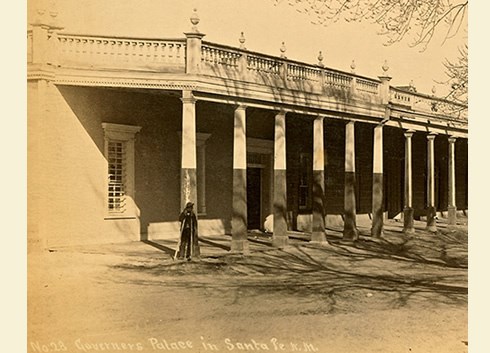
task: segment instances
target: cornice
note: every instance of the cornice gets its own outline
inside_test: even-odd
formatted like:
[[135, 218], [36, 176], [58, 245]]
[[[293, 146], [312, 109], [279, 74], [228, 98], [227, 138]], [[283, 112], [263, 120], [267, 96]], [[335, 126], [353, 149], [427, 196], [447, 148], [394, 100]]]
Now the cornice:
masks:
[[[36, 68], [28, 71], [28, 80], [41, 79], [51, 80], [58, 85], [131, 88], [165, 90], [191, 91], [198, 100], [211, 101], [226, 104], [243, 104], [248, 106], [274, 110], [283, 109], [287, 111], [308, 114], [319, 114], [341, 118], [353, 117], [356, 121], [377, 122], [385, 117], [385, 110], [386, 106], [377, 102], [363, 102], [354, 98], [343, 100], [327, 95], [310, 92], [304, 92], [262, 85], [258, 83], [219, 78], [202, 75], [176, 74], [154, 74], [152, 79], [147, 73], [107, 72], [102, 71], [96, 72], [49, 70]], [[434, 116], [423, 112], [410, 112], [391, 106], [391, 117], [410, 125], [419, 126], [422, 131], [428, 126], [433, 126], [439, 129], [445, 129], [467, 132], [468, 126], [467, 121]]]
[[41, 80], [54, 81], [56, 76], [56, 74], [54, 70], [49, 68], [43, 67], [28, 67], [27, 72], [27, 79], [28, 81], [37, 80]]
[[91, 77], [83, 78], [85, 77], [57, 77], [55, 80], [55, 84], [60, 85], [86, 86], [103, 87], [113, 87], [136, 88], [156, 89], [173, 90], [196, 90], [196, 85], [186, 82], [164, 81], [133, 79], [128, 78], [126, 79], [97, 78]]

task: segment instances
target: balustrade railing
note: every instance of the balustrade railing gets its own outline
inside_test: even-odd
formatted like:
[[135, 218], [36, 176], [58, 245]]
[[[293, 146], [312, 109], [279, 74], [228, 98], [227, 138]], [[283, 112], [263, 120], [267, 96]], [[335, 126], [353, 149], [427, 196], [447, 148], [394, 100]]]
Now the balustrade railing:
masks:
[[277, 60], [252, 54], [247, 56], [247, 69], [250, 71], [254, 71], [260, 73], [265, 73], [275, 75], [280, 75], [280, 68], [282, 64]]
[[135, 39], [93, 36], [84, 36], [60, 34], [58, 37], [58, 54], [62, 63], [69, 64], [78, 64], [88, 63], [92, 66], [99, 64], [103, 64], [116, 65], [122, 63], [149, 66], [162, 64], [177, 65], [185, 65], [185, 39], [167, 40]]
[[346, 74], [340, 73], [335, 71], [331, 71], [325, 68], [324, 73], [324, 81], [326, 86], [343, 89], [350, 89], [352, 80], [353, 80], [353, 77]]
[[[320, 94], [333, 89], [345, 92], [345, 96], [360, 100], [367, 99], [370, 103], [381, 104], [385, 101], [388, 88], [381, 81], [349, 73], [246, 50], [207, 42], [201, 42], [200, 51], [187, 52], [187, 39], [146, 39], [83, 35], [73, 35], [54, 32], [47, 37], [44, 47], [53, 52], [45, 58], [34, 52], [36, 39], [32, 30], [27, 30], [27, 63], [45, 60], [56, 66], [79, 68], [108, 68], [158, 72], [188, 72], [189, 60], [196, 56], [202, 67], [194, 72], [202, 74], [208, 74], [224, 78], [229, 78], [276, 86]], [[466, 119], [466, 106], [455, 105], [442, 99], [393, 87], [389, 87], [389, 102], [420, 112], [439, 115], [448, 114], [459, 119]], [[446, 112], [448, 107], [455, 115]]]
[[201, 59], [204, 63], [213, 64], [217, 64], [225, 66], [225, 67], [234, 68], [238, 67], [238, 61], [242, 54], [236, 51], [232, 51], [206, 44], [203, 44], [201, 48]]
[[390, 101], [396, 104], [399, 104], [412, 107], [412, 104], [414, 96], [409, 92], [391, 87], [390, 90]]
[[320, 80], [321, 71], [317, 68], [310, 66], [305, 65], [293, 64], [287, 63], [287, 79], [295, 81], [302, 81], [319, 82]]
[[458, 120], [467, 120], [467, 107], [464, 105], [455, 103], [439, 98], [419, 93], [402, 90], [398, 88], [390, 87], [390, 102], [394, 104], [398, 104], [409, 108], [415, 112], [427, 113], [433, 115], [443, 116]]
[[355, 86], [358, 91], [374, 95], [378, 95], [379, 93], [379, 82], [373, 81], [375, 80], [370, 80], [357, 77], [355, 81]]

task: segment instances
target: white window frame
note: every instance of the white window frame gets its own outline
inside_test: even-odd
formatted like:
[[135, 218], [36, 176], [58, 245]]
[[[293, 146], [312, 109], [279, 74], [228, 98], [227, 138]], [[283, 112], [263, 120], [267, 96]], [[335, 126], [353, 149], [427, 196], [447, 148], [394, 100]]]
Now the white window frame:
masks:
[[137, 209], [134, 201], [135, 193], [135, 169], [134, 165], [135, 159], [135, 149], [134, 145], [135, 135], [141, 130], [140, 126], [129, 125], [109, 123], [102, 123], [102, 127], [104, 131], [104, 155], [107, 160], [109, 153], [108, 149], [110, 141], [115, 141], [124, 143], [125, 155], [125, 159], [124, 163], [125, 171], [124, 185], [126, 201], [126, 208], [122, 211], [109, 211], [109, 197], [108, 193], [109, 185], [109, 181], [107, 177], [107, 183], [105, 189], [105, 201], [106, 219], [121, 218], [133, 218], [137, 217]]

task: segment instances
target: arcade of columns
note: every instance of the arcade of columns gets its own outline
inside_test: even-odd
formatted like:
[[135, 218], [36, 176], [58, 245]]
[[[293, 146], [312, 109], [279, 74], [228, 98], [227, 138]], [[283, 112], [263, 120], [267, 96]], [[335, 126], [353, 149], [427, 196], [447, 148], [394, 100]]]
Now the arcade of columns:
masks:
[[[248, 252], [247, 230], [246, 133], [246, 105], [239, 105], [234, 112], [233, 184], [232, 252]], [[280, 111], [275, 114], [274, 149], [273, 234], [272, 239], [273, 246], [282, 248], [288, 245], [287, 226], [286, 162], [286, 112]], [[196, 101], [190, 91], [183, 91], [182, 148], [181, 184], [182, 188], [181, 199], [182, 205], [191, 200], [195, 200], [196, 192]], [[325, 189], [324, 152], [324, 116], [319, 116], [313, 120], [313, 173], [312, 242], [327, 243], [325, 229]], [[345, 162], [344, 219], [343, 240], [354, 241], [358, 239], [359, 233], [356, 225], [355, 166], [355, 121], [347, 121], [345, 133]], [[371, 236], [382, 237], [383, 230], [383, 124], [374, 126], [372, 205], [372, 219]], [[405, 144], [404, 207], [403, 212], [405, 234], [414, 234], [414, 212], [412, 202], [412, 137], [415, 130], [405, 130]], [[427, 198], [428, 202], [426, 230], [436, 232], [435, 183], [434, 161], [435, 155], [434, 142], [436, 134], [430, 132], [427, 136]], [[448, 225], [456, 225], [455, 148], [456, 137], [449, 136], [448, 167]]]
[[[246, 105], [237, 105], [234, 114], [233, 185], [232, 240], [232, 250], [238, 252], [248, 252], [247, 229], [247, 192], [246, 173], [247, 167], [246, 154]], [[288, 244], [287, 228], [286, 159], [286, 119], [287, 111], [277, 111], [275, 117], [274, 146], [273, 245], [281, 249]], [[182, 89], [182, 118], [181, 207], [188, 201], [197, 199], [196, 116], [196, 97], [191, 89]], [[312, 242], [326, 243], [325, 224], [325, 181], [324, 158], [324, 116], [318, 115], [313, 122], [313, 171]], [[348, 241], [355, 241], [359, 235], [356, 224], [355, 163], [355, 123], [353, 119], [346, 122], [345, 137], [345, 152], [344, 223], [343, 238]], [[386, 109], [387, 118], [374, 127], [373, 156], [372, 217], [371, 236], [382, 237], [383, 230], [383, 125], [389, 118], [389, 108]], [[32, 23], [32, 50], [30, 63], [44, 68], [58, 67], [56, 54], [47, 55], [57, 44], [57, 32], [61, 27], [53, 25], [51, 19], [49, 23], [39, 22]], [[415, 130], [405, 130], [404, 204], [404, 232], [408, 234], [414, 233], [414, 221], [412, 177], [412, 138]], [[436, 133], [428, 133], [427, 138], [427, 198], [428, 202], [427, 221], [427, 231], [436, 231], [434, 144]], [[198, 18], [196, 14], [190, 19], [194, 26], [191, 32], [186, 33], [185, 52], [185, 74], [196, 75], [200, 73], [202, 42], [203, 34], [197, 30]], [[456, 136], [448, 136], [448, 224], [453, 226], [456, 222], [455, 148]], [[380, 92], [385, 106], [389, 103], [390, 77], [381, 76]], [[239, 40], [243, 48], [244, 37]], [[285, 49], [281, 48], [283, 54]]]

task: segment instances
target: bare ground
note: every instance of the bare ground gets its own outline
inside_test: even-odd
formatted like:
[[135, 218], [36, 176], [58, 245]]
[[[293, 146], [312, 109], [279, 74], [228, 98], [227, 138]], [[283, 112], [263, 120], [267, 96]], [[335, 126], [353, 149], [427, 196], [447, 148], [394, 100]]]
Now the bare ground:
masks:
[[[429, 353], [467, 352], [467, 228], [465, 224], [448, 229], [442, 222], [436, 234], [426, 233], [421, 222], [415, 235], [410, 237], [402, 234], [399, 222], [387, 222], [384, 238], [378, 240], [363, 236], [355, 243], [343, 243], [338, 229], [328, 230], [329, 245], [309, 244], [307, 234], [291, 233], [290, 246], [282, 250], [271, 248], [269, 236], [260, 233], [250, 234], [251, 255], [244, 256], [228, 253], [230, 238], [226, 236], [206, 237], [201, 240], [202, 257], [199, 261], [183, 262], [173, 261], [171, 257], [176, 241], [141, 242], [59, 248], [43, 253], [33, 252], [28, 255], [28, 352], [60, 351], [77, 352], [181, 351], [186, 352], [239, 351], [308, 351], [342, 353], [371, 352], [416, 352]], [[360, 227], [363, 234], [369, 233], [369, 229]]]

